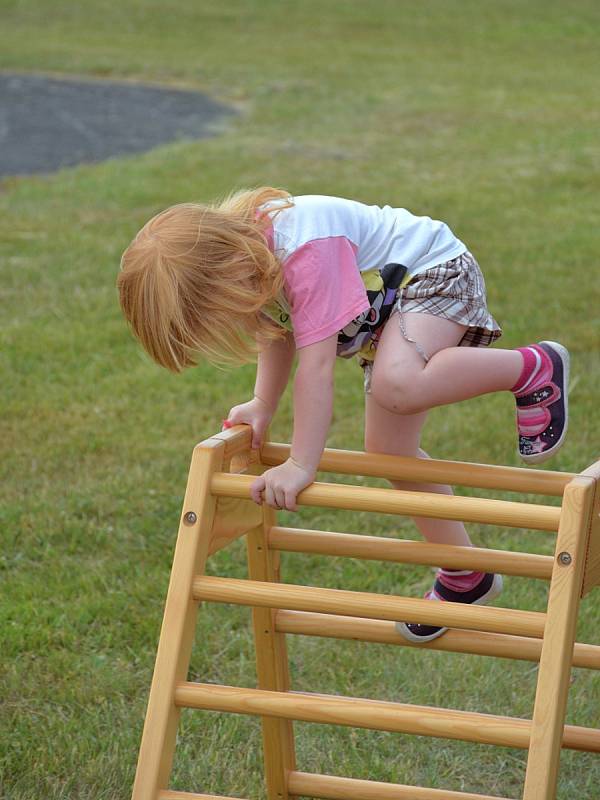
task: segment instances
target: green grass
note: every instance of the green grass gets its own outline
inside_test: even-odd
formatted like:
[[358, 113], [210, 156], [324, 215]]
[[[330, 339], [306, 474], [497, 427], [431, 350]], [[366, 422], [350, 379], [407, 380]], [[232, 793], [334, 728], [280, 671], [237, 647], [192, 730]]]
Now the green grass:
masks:
[[[491, 309], [504, 326], [507, 347], [546, 337], [563, 340], [573, 355], [572, 420], [568, 441], [551, 467], [579, 471], [598, 457], [599, 320], [597, 219], [600, 213], [597, 40], [600, 12], [596, 2], [390, 2], [167, 2], [136, 1], [80, 3], [3, 0], [1, 69], [134, 80], [197, 88], [236, 105], [241, 113], [222, 136], [211, 140], [173, 143], [146, 154], [36, 177], [6, 179], [0, 184], [2, 497], [0, 506], [2, 595], [0, 796], [5, 800], [120, 800], [130, 793], [187, 470], [193, 445], [217, 429], [228, 409], [252, 390], [252, 367], [225, 374], [203, 366], [177, 378], [161, 371], [139, 352], [119, 315], [114, 284], [120, 252], [149, 215], [174, 201], [211, 199], [236, 187], [263, 183], [396, 205], [443, 219], [469, 244], [485, 270]], [[290, 637], [291, 672], [295, 688], [530, 716], [536, 671], [532, 664]], [[298, 724], [298, 761], [300, 769], [515, 796], [522, 786], [524, 755], [521, 751], [339, 728]], [[185, 790], [261, 796], [260, 732], [256, 719], [186, 712], [171, 785]], [[425, 448], [438, 457], [515, 464], [511, 399], [496, 395], [432, 412], [424, 437]], [[212, 605], [202, 610], [191, 674], [204, 680], [251, 686], [255, 680], [248, 611]], [[431, 578], [428, 569], [286, 555], [283, 578], [291, 582], [420, 595]], [[360, 449], [361, 376], [355, 363], [339, 364], [336, 407], [329, 445]], [[415, 536], [409, 521], [306, 509], [282, 519], [308, 527]], [[558, 798], [593, 798], [600, 783], [598, 757], [564, 752]], [[598, 678], [576, 669], [568, 721], [597, 726]], [[551, 552], [551, 536], [472, 526], [473, 539], [484, 545]], [[509, 579], [501, 604], [541, 610], [546, 590], [540, 583]], [[600, 604], [595, 592], [583, 602], [579, 639], [597, 641]], [[245, 575], [245, 558], [241, 542], [210, 563], [215, 574]], [[275, 439], [289, 440], [291, 419], [288, 393], [271, 430]]]

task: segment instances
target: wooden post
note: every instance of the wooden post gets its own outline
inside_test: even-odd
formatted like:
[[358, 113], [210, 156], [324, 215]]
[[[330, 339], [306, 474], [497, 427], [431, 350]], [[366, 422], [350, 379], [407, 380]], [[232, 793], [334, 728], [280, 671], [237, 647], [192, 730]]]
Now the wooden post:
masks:
[[193, 578], [203, 573], [210, 543], [216, 503], [216, 499], [210, 493], [211, 476], [222, 468], [226, 442], [210, 439], [196, 446], [193, 453], [165, 608], [133, 790], [132, 800], [156, 800], [159, 791], [167, 789], [171, 770], [180, 710], [175, 704], [175, 686], [186, 680], [194, 637], [197, 614], [197, 602], [193, 599], [192, 590]]
[[553, 800], [555, 796], [564, 723], [578, 610], [582, 588], [588, 537], [594, 498], [595, 482], [592, 478], [578, 476], [567, 485], [564, 494], [555, 554], [555, 562], [550, 587], [546, 622], [541, 655], [531, 733], [530, 749], [526, 773], [523, 800]]
[[[289, 690], [288, 657], [284, 633], [276, 632], [274, 608], [253, 607], [253, 616], [258, 682], [259, 688], [284, 692]], [[264, 757], [268, 800], [288, 800], [288, 774], [296, 769], [292, 720], [263, 716], [262, 722]], [[276, 519], [276, 511], [265, 506], [263, 514], [263, 524], [249, 531], [247, 535], [247, 545], [249, 577], [257, 581], [279, 582], [279, 553], [270, 549], [268, 543], [268, 531]]]
[[584, 578], [582, 593], [582, 597], [586, 595], [592, 589], [600, 584], [600, 461], [598, 461], [583, 472], [583, 476], [592, 478], [595, 482], [595, 496], [589, 535]]

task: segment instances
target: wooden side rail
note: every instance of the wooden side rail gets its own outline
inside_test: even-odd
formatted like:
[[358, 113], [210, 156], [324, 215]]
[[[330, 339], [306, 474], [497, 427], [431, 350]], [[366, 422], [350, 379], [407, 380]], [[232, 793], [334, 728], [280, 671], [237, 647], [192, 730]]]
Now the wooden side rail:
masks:
[[[400, 490], [315, 482], [298, 494], [298, 503], [303, 505], [373, 512], [455, 520], [556, 532], [560, 521], [560, 508], [550, 506], [482, 498], [443, 495], [434, 493], [404, 491]], [[211, 491], [214, 496], [248, 498], [251, 485], [255, 478], [251, 476], [216, 472], [211, 479]]]
[[582, 476], [593, 479], [595, 486], [595, 490], [592, 511], [589, 528], [588, 541], [585, 569], [582, 592], [582, 597], [595, 587], [600, 585], [600, 461], [598, 461], [583, 472]]
[[250, 426], [246, 425], [238, 425], [233, 428], [216, 433], [209, 438], [198, 444], [197, 447], [202, 449], [208, 447], [212, 447], [219, 442], [223, 444], [223, 448], [222, 452], [224, 463], [237, 455], [251, 453], [251, 444], [252, 434]]

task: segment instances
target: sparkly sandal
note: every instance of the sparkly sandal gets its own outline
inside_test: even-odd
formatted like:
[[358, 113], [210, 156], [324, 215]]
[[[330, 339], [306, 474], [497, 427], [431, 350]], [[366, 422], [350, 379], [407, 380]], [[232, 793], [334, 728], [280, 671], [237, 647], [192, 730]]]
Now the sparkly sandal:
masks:
[[516, 397], [517, 411], [517, 426], [519, 437], [519, 455], [527, 463], [540, 463], [552, 457], [561, 447], [566, 435], [568, 424], [568, 405], [569, 353], [563, 346], [555, 342], [545, 341], [525, 348], [535, 357], [535, 364], [527, 380], [519, 387], [512, 390]]
[[[470, 590], [464, 591], [457, 591], [449, 588], [442, 583], [438, 572], [433, 588], [425, 595], [425, 599], [482, 605], [494, 599], [501, 593], [503, 586], [502, 576], [497, 574], [485, 573], [478, 584]], [[445, 627], [439, 627], [417, 623], [397, 622], [395, 626], [397, 631], [405, 638], [413, 642], [428, 642], [440, 636], [449, 629]]]

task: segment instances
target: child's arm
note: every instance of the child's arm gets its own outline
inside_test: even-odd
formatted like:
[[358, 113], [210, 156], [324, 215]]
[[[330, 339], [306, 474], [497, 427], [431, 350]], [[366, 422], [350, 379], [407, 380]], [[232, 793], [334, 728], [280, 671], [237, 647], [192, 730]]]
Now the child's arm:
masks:
[[296, 350], [292, 332], [286, 332], [285, 338], [277, 340], [259, 352], [254, 395], [275, 411], [287, 384], [289, 377], [293, 360]]
[[246, 423], [252, 427], [252, 449], [260, 447], [264, 433], [276, 409], [282, 394], [287, 384], [295, 351], [295, 346], [292, 333], [288, 333], [284, 338], [273, 341], [259, 352], [254, 394], [253, 400], [234, 407], [230, 410], [224, 425], [228, 427], [235, 424]]
[[290, 458], [283, 464], [268, 470], [251, 485], [251, 498], [258, 503], [264, 502], [273, 507], [296, 511], [296, 495], [313, 481], [324, 448], [332, 412], [335, 362], [337, 339], [336, 334], [327, 339], [299, 349], [299, 362], [294, 381], [294, 428]]

